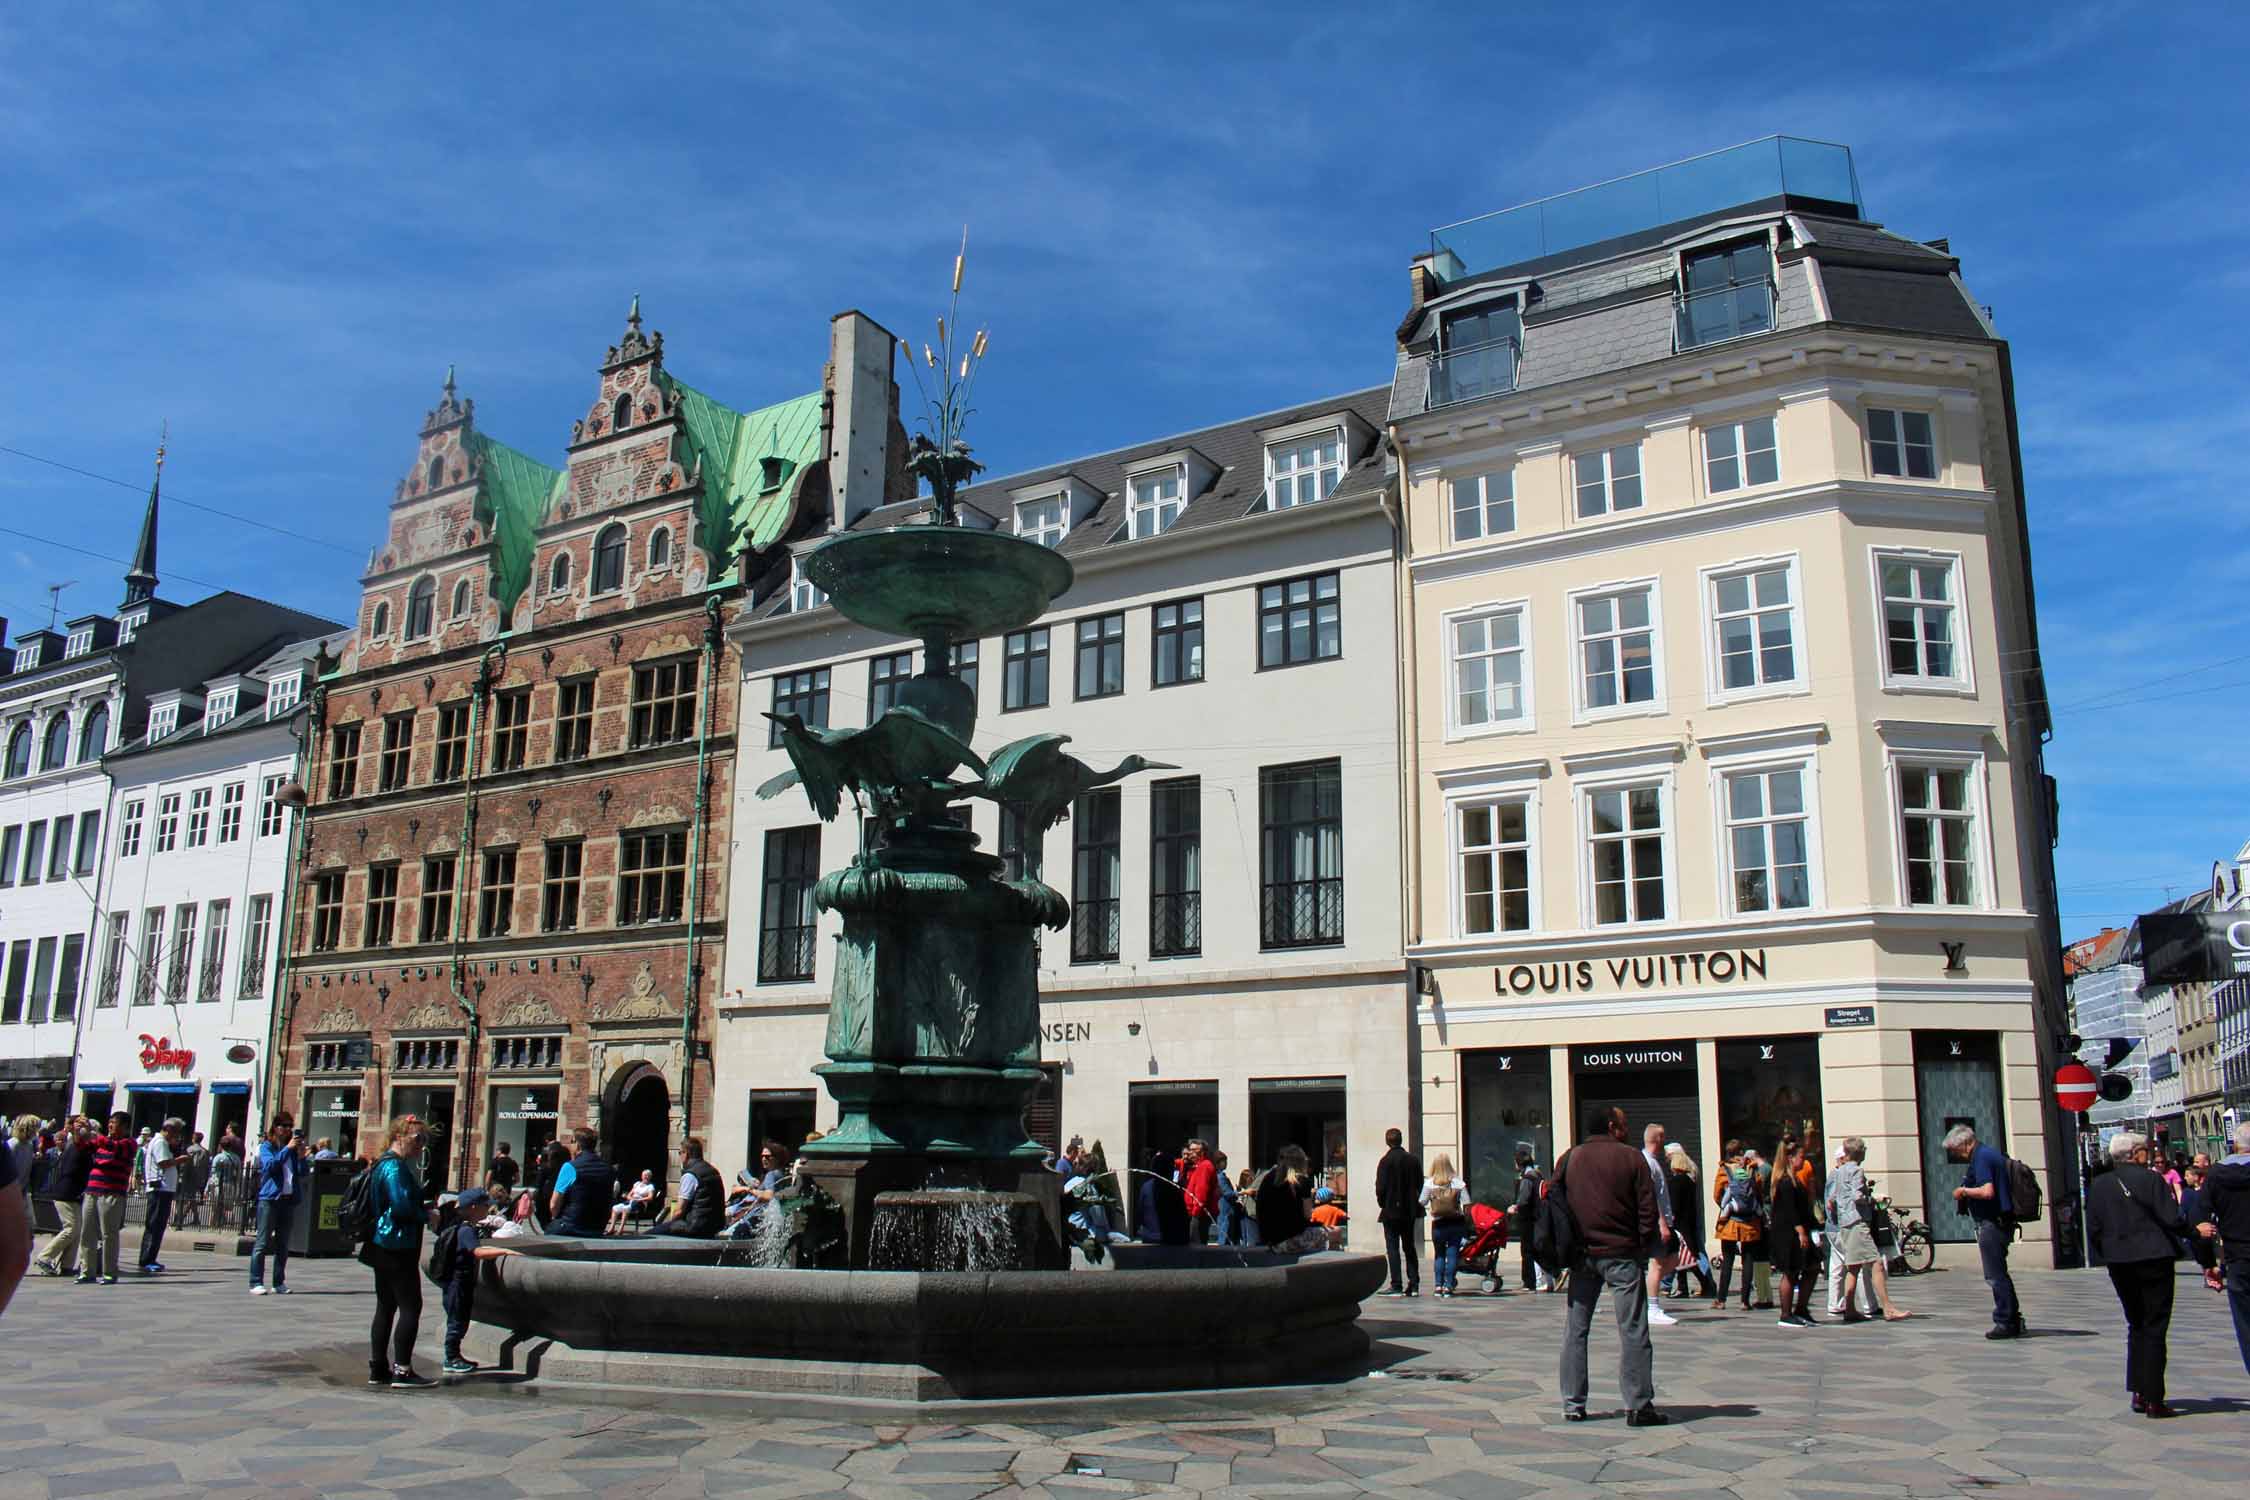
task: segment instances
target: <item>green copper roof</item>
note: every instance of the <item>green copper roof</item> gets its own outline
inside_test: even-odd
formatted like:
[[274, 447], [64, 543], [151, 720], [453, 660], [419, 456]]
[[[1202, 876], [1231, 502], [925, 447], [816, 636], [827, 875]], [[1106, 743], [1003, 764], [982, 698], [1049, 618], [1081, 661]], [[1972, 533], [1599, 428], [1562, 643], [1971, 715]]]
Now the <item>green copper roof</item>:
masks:
[[818, 391], [748, 413], [738, 413], [664, 372], [658, 377], [677, 392], [687, 440], [696, 452], [681, 459], [691, 471], [700, 458], [704, 483], [697, 509], [696, 543], [704, 552], [715, 582], [745, 547], [761, 551], [783, 538], [797, 517], [802, 480], [820, 454], [822, 397]]
[[473, 429], [465, 436], [482, 465], [474, 512], [492, 535], [491, 587], [504, 623], [512, 619], [516, 604], [530, 582], [538, 529], [553, 511], [566, 483], [565, 474]]

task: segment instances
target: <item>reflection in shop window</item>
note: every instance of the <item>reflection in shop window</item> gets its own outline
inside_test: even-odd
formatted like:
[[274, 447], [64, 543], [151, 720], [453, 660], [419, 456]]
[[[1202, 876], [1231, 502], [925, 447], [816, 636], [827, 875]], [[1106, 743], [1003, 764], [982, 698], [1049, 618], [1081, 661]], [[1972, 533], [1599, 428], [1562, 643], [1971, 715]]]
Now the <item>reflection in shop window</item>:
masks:
[[1473, 1201], [1501, 1208], [1513, 1203], [1520, 1174], [1515, 1163], [1516, 1147], [1528, 1144], [1542, 1173], [1552, 1168], [1555, 1148], [1551, 1109], [1551, 1068], [1546, 1048], [1509, 1051], [1467, 1051], [1459, 1054], [1464, 1143], [1459, 1168], [1467, 1176]]
[[[1737, 1140], [1771, 1158], [1777, 1142], [1785, 1132], [1799, 1137], [1819, 1181], [1825, 1181], [1830, 1153], [1825, 1141], [1819, 1038], [1811, 1036], [1718, 1041], [1716, 1045], [1721, 1140]], [[1697, 1163], [1706, 1175], [1717, 1158], [1712, 1152], [1712, 1162]]]

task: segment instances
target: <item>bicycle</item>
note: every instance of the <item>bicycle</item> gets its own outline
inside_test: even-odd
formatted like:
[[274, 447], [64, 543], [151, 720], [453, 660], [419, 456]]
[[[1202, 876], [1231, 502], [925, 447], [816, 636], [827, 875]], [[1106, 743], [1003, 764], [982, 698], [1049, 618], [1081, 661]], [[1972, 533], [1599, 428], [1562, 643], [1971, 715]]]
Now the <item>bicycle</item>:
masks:
[[1928, 1224], [1915, 1216], [1910, 1210], [1894, 1209], [1889, 1197], [1877, 1195], [1875, 1199], [1881, 1226], [1875, 1234], [1879, 1248], [1884, 1250], [1887, 1267], [1891, 1274], [1924, 1274], [1934, 1268], [1935, 1240]]

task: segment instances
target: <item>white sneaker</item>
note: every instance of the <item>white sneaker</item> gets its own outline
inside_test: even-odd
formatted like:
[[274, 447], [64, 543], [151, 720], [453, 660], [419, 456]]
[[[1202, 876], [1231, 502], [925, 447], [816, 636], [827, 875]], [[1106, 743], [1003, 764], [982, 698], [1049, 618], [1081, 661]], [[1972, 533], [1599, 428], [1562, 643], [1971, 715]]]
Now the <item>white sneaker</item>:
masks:
[[262, 1296], [267, 1295], [267, 1289], [263, 1284], [250, 1287], [250, 1295], [255, 1296]]
[[1679, 1321], [1659, 1307], [1652, 1303], [1648, 1310], [1648, 1321], [1653, 1326], [1673, 1326]]

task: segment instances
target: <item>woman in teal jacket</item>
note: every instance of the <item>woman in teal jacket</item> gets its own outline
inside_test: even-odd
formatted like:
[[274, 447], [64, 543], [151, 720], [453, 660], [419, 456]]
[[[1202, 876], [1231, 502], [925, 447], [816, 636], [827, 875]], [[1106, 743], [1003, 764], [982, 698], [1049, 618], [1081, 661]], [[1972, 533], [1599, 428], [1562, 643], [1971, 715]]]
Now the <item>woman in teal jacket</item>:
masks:
[[376, 1219], [359, 1256], [375, 1275], [376, 1307], [371, 1327], [369, 1386], [418, 1389], [435, 1383], [414, 1373], [412, 1362], [422, 1305], [419, 1258], [422, 1236], [430, 1216], [414, 1164], [421, 1156], [427, 1127], [416, 1116], [402, 1115], [391, 1121], [388, 1150], [374, 1163], [371, 1193]]

